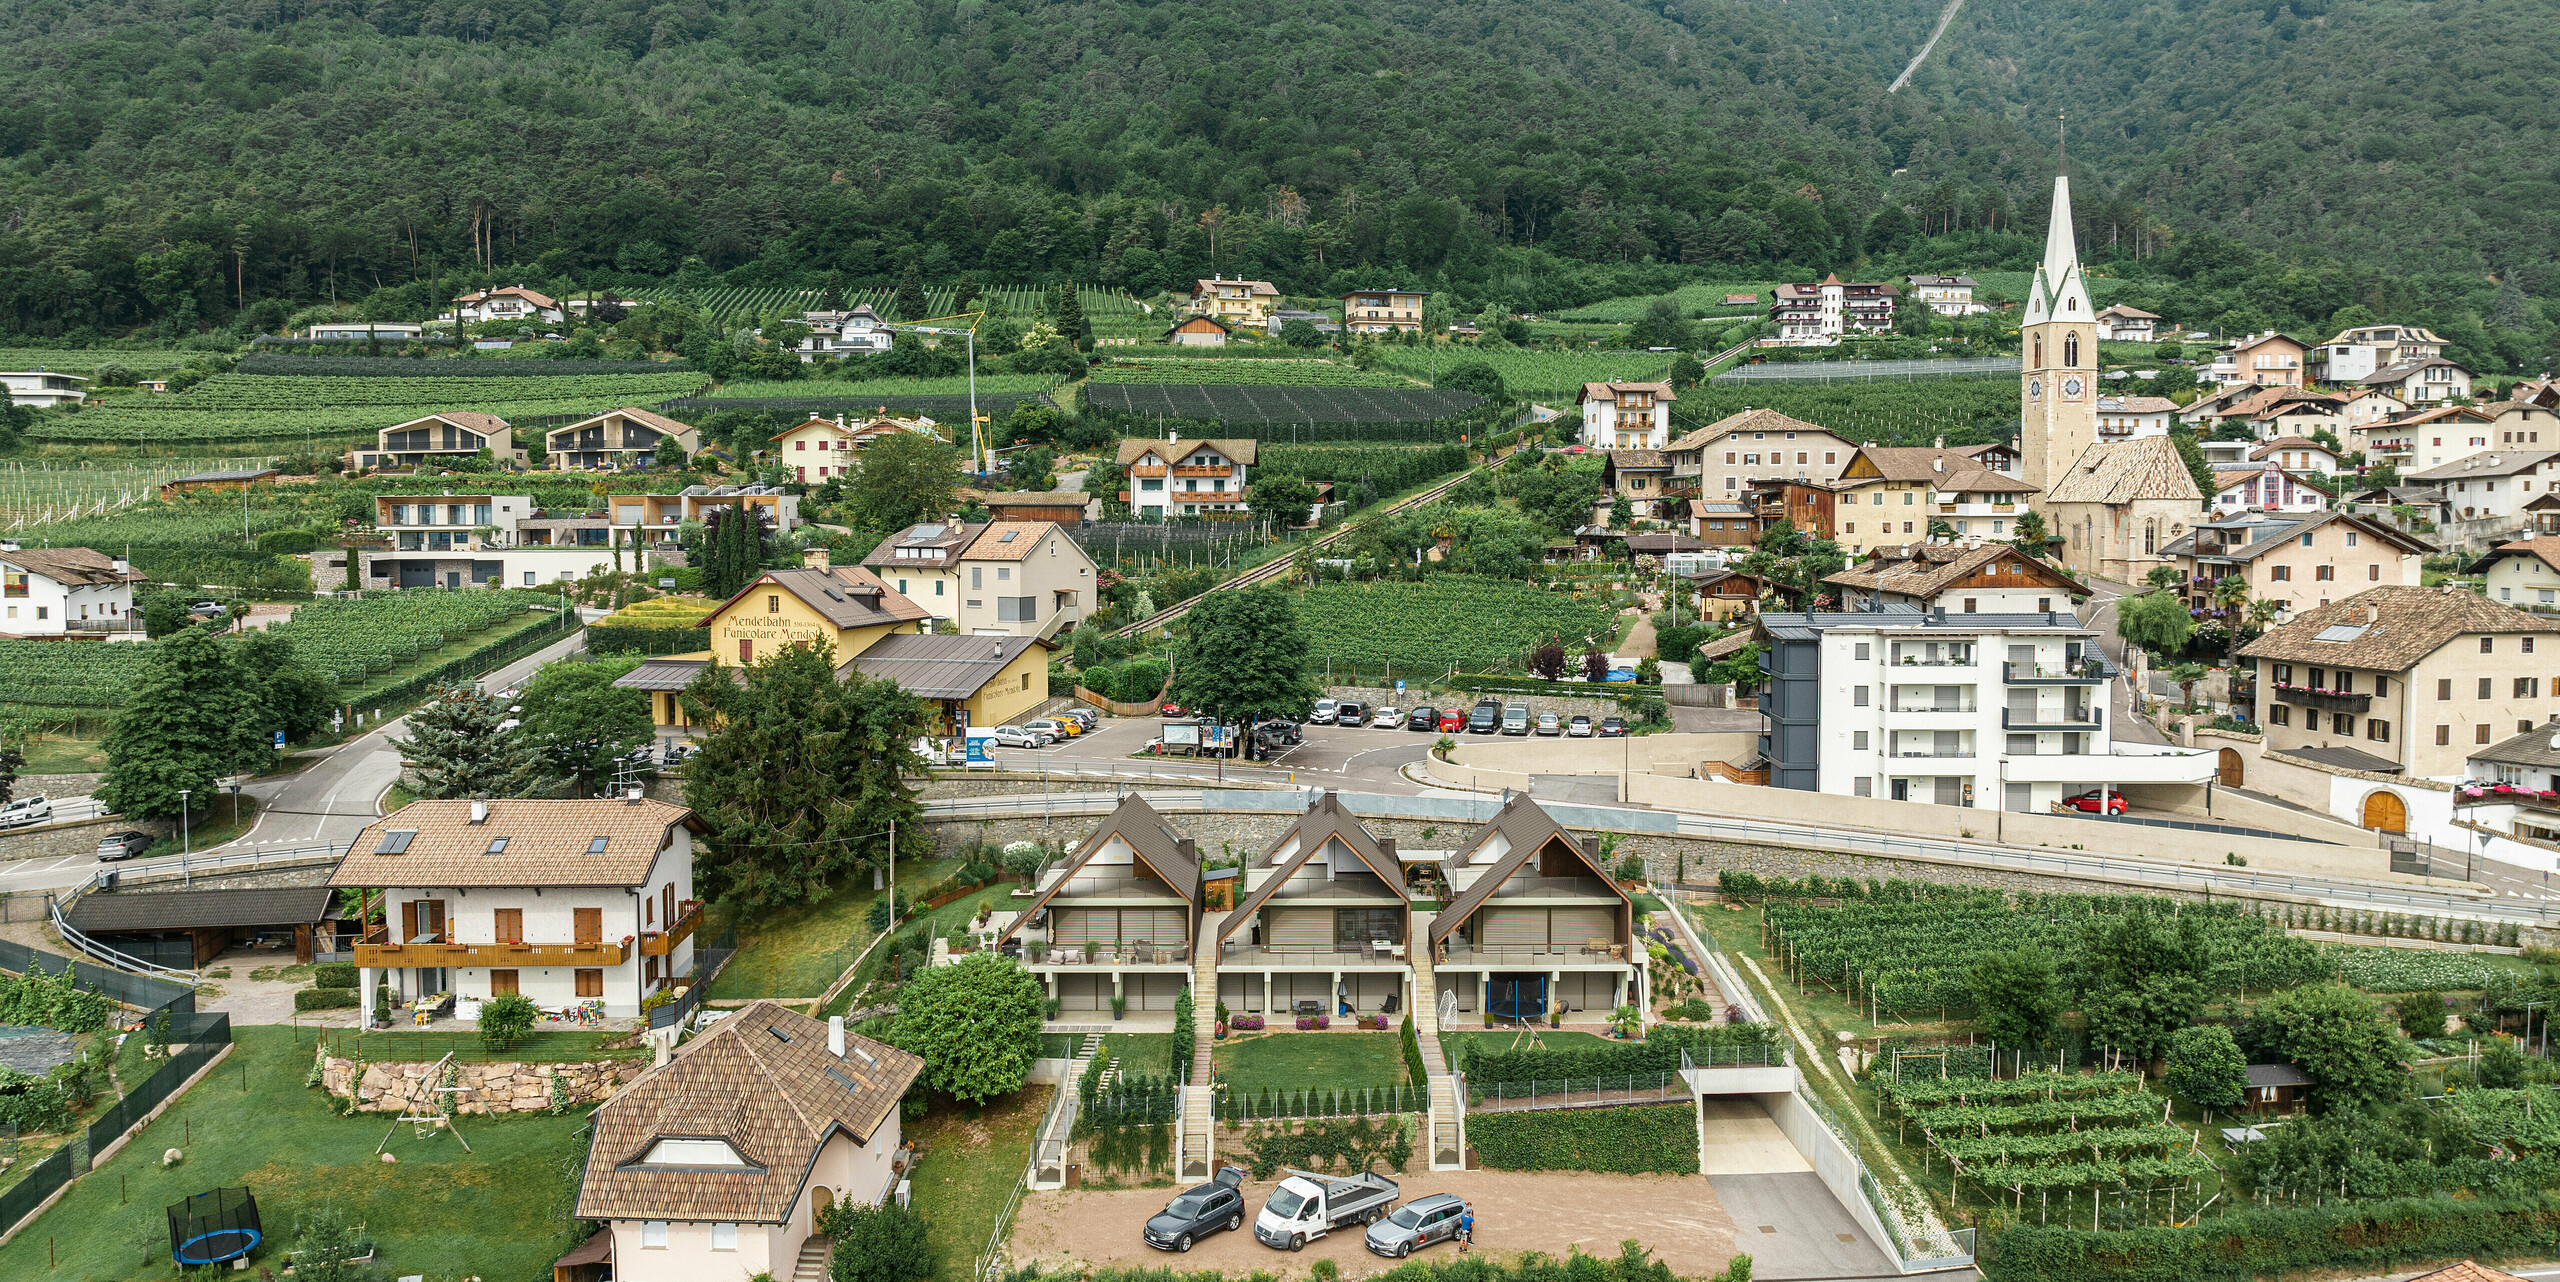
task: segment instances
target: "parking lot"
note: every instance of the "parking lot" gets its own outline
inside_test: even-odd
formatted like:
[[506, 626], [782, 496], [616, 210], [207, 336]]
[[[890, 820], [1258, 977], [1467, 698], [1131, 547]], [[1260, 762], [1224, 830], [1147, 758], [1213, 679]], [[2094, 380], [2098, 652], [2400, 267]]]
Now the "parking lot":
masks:
[[[1398, 765], [1420, 759], [1437, 738], [1437, 733], [1366, 727], [1308, 726], [1302, 730], [1303, 741], [1260, 763], [1232, 757], [1225, 762], [1229, 769], [1311, 774], [1338, 786], [1363, 779], [1378, 783], [1393, 779]], [[1040, 748], [997, 748], [997, 761], [1016, 769], [1069, 769], [1081, 764], [1127, 767], [1146, 754], [1150, 742], [1157, 738], [1166, 719], [1155, 717], [1104, 718], [1094, 731]], [[1188, 761], [1178, 748], [1166, 761]]]
[[[1736, 1230], [1708, 1177], [1488, 1171], [1429, 1173], [1401, 1178], [1405, 1200], [1443, 1191], [1467, 1198], [1476, 1211], [1476, 1249], [1511, 1256], [1534, 1250], [1561, 1258], [1574, 1248], [1596, 1256], [1615, 1256], [1623, 1239], [1638, 1239], [1677, 1275], [1694, 1278], [1719, 1271], [1736, 1251]], [[1074, 1190], [1026, 1194], [1011, 1243], [1017, 1265], [1037, 1261], [1050, 1273], [1086, 1266], [1166, 1267], [1175, 1259], [1144, 1244], [1140, 1227], [1178, 1191], [1176, 1189]], [[1366, 1251], [1358, 1228], [1339, 1231], [1293, 1254], [1264, 1246], [1253, 1238], [1250, 1219], [1242, 1231], [1214, 1234], [1178, 1260], [1185, 1270], [1218, 1270], [1238, 1277], [1256, 1268], [1298, 1274], [1320, 1259], [1333, 1260], [1346, 1278], [1382, 1274], [1397, 1262]], [[1243, 1188], [1249, 1212], [1258, 1211], [1277, 1180], [1248, 1180]], [[1446, 1243], [1431, 1246], [1416, 1259], [1454, 1260], [1458, 1249]], [[1756, 1228], [1744, 1248], [1764, 1252], [1774, 1244]]]

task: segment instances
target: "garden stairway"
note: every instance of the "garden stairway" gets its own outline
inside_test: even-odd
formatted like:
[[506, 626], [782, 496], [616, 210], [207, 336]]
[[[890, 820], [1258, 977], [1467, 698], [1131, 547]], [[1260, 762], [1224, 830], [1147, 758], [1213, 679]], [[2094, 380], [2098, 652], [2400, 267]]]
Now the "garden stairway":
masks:
[[834, 1240], [820, 1235], [813, 1235], [803, 1241], [790, 1276], [792, 1282], [827, 1282], [829, 1275], [829, 1259]]
[[[1430, 1170], [1463, 1169], [1463, 1115], [1457, 1079], [1445, 1062], [1440, 1040], [1438, 992], [1430, 947], [1426, 944], [1412, 947], [1415, 997], [1411, 1008], [1419, 1050], [1428, 1079], [1429, 1109], [1426, 1136]], [[1416, 916], [1416, 937], [1426, 937], [1420, 925], [1428, 919]]]
[[[1182, 1179], [1209, 1179], [1214, 1166], [1214, 1102], [1212, 1053], [1217, 1015], [1216, 945], [1195, 942], [1192, 986], [1194, 1055], [1188, 1082], [1182, 1090], [1178, 1172]], [[1206, 921], [1194, 933], [1195, 941], [1207, 939]]]

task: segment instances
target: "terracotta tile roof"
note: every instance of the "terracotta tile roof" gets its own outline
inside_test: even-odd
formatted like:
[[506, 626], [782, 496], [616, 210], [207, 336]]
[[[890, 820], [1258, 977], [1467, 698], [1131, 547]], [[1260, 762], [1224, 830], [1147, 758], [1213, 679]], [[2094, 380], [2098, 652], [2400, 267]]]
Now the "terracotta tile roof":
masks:
[[[828, 1025], [761, 999], [739, 1009], [675, 1051], [669, 1062], [649, 1069], [595, 1111], [592, 1144], [573, 1213], [580, 1218], [775, 1224], [788, 1220], [821, 1148], [839, 1131], [868, 1146], [925, 1066], [918, 1056], [848, 1031], [842, 1058], [828, 1053]], [[657, 1142], [669, 1138], [722, 1140], [747, 1166], [661, 1164], [648, 1161]]]
[[[491, 799], [484, 823], [470, 823], [471, 802], [458, 800], [419, 800], [369, 825], [359, 833], [328, 885], [361, 887], [574, 886], [636, 886], [644, 883], [660, 852], [674, 840], [673, 828], [683, 824], [698, 833], [707, 831], [688, 808], [653, 800]], [[489, 854], [492, 841], [506, 838], [503, 854]]]
[[89, 586], [142, 581], [144, 576], [131, 570], [117, 571], [113, 557], [86, 547], [62, 547], [58, 548], [22, 548], [14, 552], [0, 551], [0, 564], [8, 564], [66, 585]]
[[1621, 394], [1632, 392], [1650, 392], [1662, 401], [1675, 401], [1677, 397], [1666, 382], [1640, 383], [1611, 381], [1607, 382], [1585, 382], [1577, 402], [1600, 401], [1615, 402]]
[[877, 575], [862, 567], [840, 566], [826, 570], [806, 569], [769, 570], [694, 625], [706, 629], [747, 596], [777, 588], [802, 601], [839, 630], [911, 622], [931, 617], [931, 612], [889, 588]]
[[[2408, 669], [2452, 640], [2468, 634], [2560, 633], [2560, 622], [2549, 621], [2460, 589], [2386, 585], [2304, 612], [2239, 651], [2245, 657], [2395, 672]], [[2319, 640], [2322, 633], [2334, 629], [2334, 640]]]
[[2286, 449], [2305, 449], [2316, 450], [2336, 456], [2337, 451], [2313, 439], [2297, 436], [2287, 436], [2270, 441], [2250, 452], [2249, 459], [2261, 459], [2276, 451]]
[[2158, 320], [2162, 318], [2157, 314], [2124, 305], [2113, 305], [2098, 313], [2098, 319], [2104, 319], [2111, 317]]
[[[883, 541], [864, 557], [861, 564], [867, 567], [903, 564], [923, 568], [940, 568], [956, 557], [985, 527], [983, 523], [929, 522], [911, 527]], [[899, 548], [935, 550], [936, 556], [900, 558], [895, 554]]]
[[[1288, 828], [1283, 830], [1253, 863], [1276, 869], [1223, 919], [1213, 943], [1224, 941], [1281, 889], [1292, 873], [1336, 837], [1398, 896], [1400, 904], [1410, 907], [1402, 894], [1405, 882], [1400, 861], [1387, 855], [1355, 817], [1341, 807], [1336, 793], [1330, 790], [1319, 795], [1304, 814]], [[1284, 862], [1275, 863], [1276, 853], [1293, 834], [1299, 838], [1297, 851]]]
[[1666, 470], [1671, 466], [1666, 452], [1653, 450], [1619, 450], [1606, 452], [1610, 464], [1617, 469], [1650, 470]]
[[1252, 439], [1230, 438], [1190, 438], [1168, 441], [1140, 437], [1121, 439], [1115, 461], [1124, 468], [1151, 453], [1171, 463], [1179, 463], [1183, 458], [1204, 447], [1214, 451], [1233, 463], [1252, 465], [1258, 456], [1258, 442]]
[[1728, 434], [1745, 431], [1791, 431], [1833, 434], [1821, 426], [1795, 419], [1777, 411], [1768, 409], [1753, 409], [1742, 411], [1687, 433], [1666, 447], [1675, 452], [1698, 449]]
[[972, 561], [1019, 561], [1027, 558], [1044, 537], [1058, 529], [1057, 523], [1046, 521], [995, 521], [986, 525], [983, 531], [961, 555], [960, 559]]
[[1894, 548], [1879, 548], [1875, 558], [1824, 578], [1824, 583], [1931, 599], [1956, 582], [1989, 564], [2005, 561], [2035, 568], [2032, 572], [2056, 590], [2069, 591], [2075, 587], [2066, 577], [2009, 546], [1995, 544], [1969, 550], [1951, 545], [1906, 545]]
[[2413, 482], [2442, 482], [2530, 473], [2547, 461], [2560, 457], [2560, 451], [2501, 449], [2492, 448], [2423, 471], [2406, 474], [2406, 479]]
[[2499, 545], [2479, 561], [2472, 564], [2465, 572], [2472, 574], [2484, 573], [2498, 561], [2515, 557], [2535, 557], [2556, 570], [2560, 570], [2560, 536], [2538, 535], [2534, 537]]
[[558, 308], [558, 302], [550, 297], [519, 285], [469, 293], [453, 300], [458, 304], [466, 304], [504, 297], [518, 297], [543, 308]]
[[[1499, 832], [1509, 844], [1505, 856], [1485, 868], [1465, 890], [1457, 893], [1433, 919], [1430, 942], [1437, 944], [1472, 914], [1551, 840], [1560, 841], [1582, 858], [1588, 858], [1580, 842], [1526, 793], [1514, 794], [1491, 819], [1463, 841], [1445, 866], [1464, 867], [1467, 855]], [[1625, 894], [1609, 876], [1606, 869], [1595, 867], [1594, 873], [1624, 900]]]
[[1027, 649], [1042, 642], [1033, 637], [1004, 635], [932, 635], [896, 634], [880, 638], [866, 651], [837, 668], [841, 680], [849, 669], [874, 679], [893, 680], [913, 694], [926, 699], [969, 699]]
[[[1860, 457], [1870, 462], [1884, 481], [1902, 483], [1927, 482], [1940, 492], [1997, 492], [2034, 493], [2035, 487], [2030, 483], [1992, 471], [1978, 458], [1962, 451], [1933, 447], [1867, 447], [1862, 447], [1849, 463], [1853, 469]], [[1843, 485], [1855, 485], [1871, 479], [1863, 476], [1850, 477], [1844, 473]]]
[[2124, 413], [2176, 413], [2180, 408], [2175, 401], [2167, 397], [2151, 396], [2128, 396], [2124, 397], [2101, 397], [2099, 404], [2100, 410]]
[[1216, 286], [1248, 286], [1248, 293], [1255, 296], [1266, 295], [1277, 297], [1280, 293], [1272, 283], [1264, 281], [1230, 280], [1219, 278], [1195, 278], [1195, 295], [1214, 296]]
[[2085, 503], [2118, 504], [2141, 500], [2181, 500], [2200, 503], [2202, 495], [2171, 439], [2164, 435], [2113, 442], [2101, 442], [2091, 446], [2063, 477], [2056, 480], [2044, 498], [2047, 503]]

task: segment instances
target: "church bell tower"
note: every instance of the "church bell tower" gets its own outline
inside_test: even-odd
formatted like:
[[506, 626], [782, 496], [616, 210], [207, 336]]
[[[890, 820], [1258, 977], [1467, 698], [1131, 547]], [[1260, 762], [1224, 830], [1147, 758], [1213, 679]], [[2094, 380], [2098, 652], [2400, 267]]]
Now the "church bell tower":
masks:
[[2031, 285], [2021, 329], [2022, 365], [2021, 463], [2024, 479], [2047, 492], [2097, 440], [2096, 415], [2098, 352], [2095, 316], [2077, 257], [2067, 172], [2058, 162], [2046, 248]]

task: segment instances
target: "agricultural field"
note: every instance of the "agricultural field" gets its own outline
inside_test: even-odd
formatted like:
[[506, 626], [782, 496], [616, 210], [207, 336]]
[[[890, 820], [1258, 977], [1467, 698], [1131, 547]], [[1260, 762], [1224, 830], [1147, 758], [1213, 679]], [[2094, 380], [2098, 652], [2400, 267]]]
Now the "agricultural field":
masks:
[[1414, 387], [1313, 387], [1261, 384], [1204, 385], [1196, 384], [1096, 383], [1084, 387], [1085, 403], [1099, 409], [1154, 416], [1221, 419], [1232, 425], [1292, 424], [1418, 423], [1445, 418], [1486, 403], [1472, 392]]
[[[1765, 301], [1775, 287], [1775, 282], [1688, 283], [1671, 292], [1684, 316], [1714, 319], [1748, 319], [1760, 313], [1760, 304], [1728, 308], [1722, 301], [1726, 294], [1752, 293]], [[1594, 322], [1623, 325], [1641, 318], [1658, 294], [1613, 298], [1547, 315], [1549, 319], [1566, 322]]]
[[[660, 404], [657, 411], [684, 421], [699, 423], [703, 416], [728, 411], [753, 411], [796, 422], [803, 416], [867, 415], [884, 407], [902, 414], [920, 414], [945, 424], [968, 422], [972, 399], [966, 393], [920, 395], [877, 392], [866, 396], [831, 392], [846, 384], [787, 384], [804, 390], [803, 395], [735, 399], [685, 398]], [[1042, 399], [1037, 392], [991, 393], [982, 388], [975, 399], [978, 412], [1001, 420], [1019, 403]], [[830, 389], [830, 394], [811, 395], [804, 389]]]
[[2088, 1074], [2033, 1073], [2010, 1080], [1929, 1077], [1879, 1078], [1875, 1087], [1890, 1109], [1885, 1117], [1906, 1140], [1916, 1138], [1962, 1173], [1957, 1189], [1969, 1181], [1987, 1201], [2023, 1206], [2027, 1192], [2043, 1195], [2094, 1188], [2156, 1192], [2201, 1201], [2200, 1184], [2218, 1175], [2214, 1161], [2197, 1151], [2197, 1133], [2165, 1121], [2166, 1100], [2143, 1091], [2141, 1075], [2130, 1071]]
[[[2022, 949], [2049, 954], [2066, 986], [2072, 986], [2084, 955], [2082, 940], [2091, 920], [2128, 913], [2167, 911], [2169, 902], [2140, 896], [2106, 897], [2020, 894], [2013, 905], [1997, 891], [1937, 894], [1914, 900], [1855, 901], [1831, 908], [1772, 902], [1766, 909], [1770, 938], [1807, 977], [1830, 985], [1882, 1015], [1964, 1015], [1974, 1006], [1970, 969], [1983, 958]], [[2337, 965], [2316, 943], [2285, 935], [2271, 920], [2246, 914], [2234, 904], [2179, 907], [2178, 916], [2199, 923], [2209, 963], [2203, 977], [2207, 990], [2223, 993], [2257, 991], [2329, 980]]]
[[473, 410], [515, 421], [586, 414], [627, 405], [649, 406], [702, 389], [708, 380], [698, 373], [678, 372], [571, 376], [403, 377], [296, 377], [235, 374], [216, 376], [183, 394], [123, 399], [70, 414], [47, 414], [27, 433], [30, 440], [46, 443], [89, 442], [162, 446], [251, 440], [284, 446], [334, 444], [440, 410]]
[[1516, 665], [1548, 636], [1559, 636], [1570, 651], [1592, 638], [1607, 642], [1616, 623], [1605, 597], [1579, 597], [1511, 581], [1442, 573], [1417, 582], [1387, 581], [1317, 584], [1299, 601], [1299, 617], [1310, 642], [1310, 659], [1363, 665], [1410, 664], [1417, 670], [1486, 670], [1505, 663]]
[[71, 710], [118, 706], [150, 656], [150, 646], [143, 644], [17, 640], [0, 640], [0, 706]]
[[1668, 373], [1672, 358], [1669, 354], [1634, 351], [1561, 352], [1506, 349], [1471, 351], [1384, 346], [1379, 349], [1381, 368], [1427, 381], [1457, 364], [1483, 362], [1503, 377], [1505, 389], [1514, 400], [1572, 404], [1586, 382], [1658, 380]]
[[[696, 291], [668, 288], [627, 291], [623, 296], [637, 302], [687, 301], [720, 322], [733, 323], [778, 310], [795, 315], [818, 308], [823, 290], [776, 288], [728, 288]], [[1047, 314], [1050, 290], [1026, 286], [1002, 286], [982, 289], [967, 309], [1026, 320]], [[905, 322], [958, 314], [956, 289], [927, 289], [925, 317], [898, 316], [893, 305], [893, 288], [846, 290], [844, 300], [848, 308], [867, 305], [885, 317]], [[1132, 317], [1154, 324], [1127, 295], [1082, 288], [1077, 298], [1098, 336], [1106, 334], [1106, 321]]]
[[256, 465], [267, 461], [232, 458], [168, 458], [146, 464], [72, 465], [11, 463], [0, 467], [0, 529], [12, 530], [99, 515], [155, 497], [158, 484], [200, 471]]
[[193, 357], [207, 355], [201, 351], [88, 349], [13, 348], [0, 348], [0, 368], [12, 371], [44, 370], [88, 376], [97, 367], [110, 364], [119, 365], [138, 374], [148, 374], [177, 368]]
[[2456, 953], [2399, 948], [2332, 945], [2323, 950], [2337, 965], [2340, 977], [2350, 985], [2376, 993], [2470, 990], [2486, 988], [2493, 976], [2503, 973], [2531, 972], [2531, 966], [2518, 959], [2496, 954]]
[[512, 590], [463, 592], [389, 592], [353, 599], [315, 601], [298, 607], [290, 620], [269, 630], [293, 641], [297, 659], [319, 672], [333, 677], [343, 686], [352, 687], [439, 648], [517, 616], [540, 604], [557, 604], [556, 595]]
[[[850, 381], [782, 381], [742, 380], [722, 384], [702, 399], [713, 401], [736, 399], [805, 399], [818, 396], [858, 399], [866, 397], [967, 396], [972, 390], [969, 377], [965, 374], [938, 378], [891, 378]], [[1054, 374], [990, 373], [983, 370], [976, 376], [975, 391], [980, 394], [1037, 395], [1062, 381]]]
[[297, 356], [254, 354], [241, 358], [234, 374], [265, 377], [340, 378], [500, 378], [517, 379], [677, 373], [690, 369], [681, 362], [510, 359], [486, 357], [418, 359], [353, 355]]
[[2019, 391], [2014, 379], [2006, 377], [1840, 384], [1714, 381], [1680, 392], [1672, 412], [1674, 436], [1751, 408], [1767, 408], [1827, 428], [1855, 443], [1873, 441], [1889, 445], [1924, 445], [1943, 434], [1951, 445], [1983, 443], [2000, 437], [2018, 417]]
[[1097, 367], [1090, 374], [1089, 385], [1106, 384], [1214, 385], [1289, 385], [1293, 386], [1411, 388], [1415, 383], [1399, 375], [1361, 371], [1351, 366], [1324, 360], [1257, 359], [1218, 361], [1192, 359], [1143, 362]]

